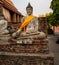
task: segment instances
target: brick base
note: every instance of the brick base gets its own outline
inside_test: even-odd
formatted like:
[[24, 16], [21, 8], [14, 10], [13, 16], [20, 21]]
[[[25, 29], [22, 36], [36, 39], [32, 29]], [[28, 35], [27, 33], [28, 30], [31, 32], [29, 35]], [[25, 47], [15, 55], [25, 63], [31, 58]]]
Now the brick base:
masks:
[[48, 53], [49, 51], [47, 43], [48, 43], [47, 40], [42, 41], [40, 40], [37, 40], [33, 41], [33, 44], [19, 44], [15, 43], [15, 45], [13, 42], [8, 44], [9, 43], [0, 43], [0, 51], [9, 52], [24, 53]]
[[54, 57], [52, 53], [50, 53], [47, 43], [49, 42], [46, 40], [35, 40], [34, 39], [33, 44], [25, 44], [11, 43], [6, 43], [6, 42], [2, 44], [0, 42], [0, 65], [54, 65]]
[[30, 53], [12, 53], [4, 52], [0, 52], [0, 65], [54, 65], [54, 59], [53, 54], [49, 53], [50, 54], [36, 54], [32, 53], [34, 54]]

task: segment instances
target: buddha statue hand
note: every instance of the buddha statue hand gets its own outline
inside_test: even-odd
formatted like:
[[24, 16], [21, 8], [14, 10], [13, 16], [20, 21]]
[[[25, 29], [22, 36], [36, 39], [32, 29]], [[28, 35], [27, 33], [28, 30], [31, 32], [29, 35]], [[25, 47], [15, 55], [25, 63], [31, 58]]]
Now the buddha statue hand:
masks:
[[21, 30], [17, 30], [19, 31], [13, 33], [12, 36], [14, 38], [20, 37], [19, 36], [21, 32]]
[[46, 38], [46, 34], [45, 33], [41, 31], [40, 33], [39, 31], [40, 35], [39, 33], [39, 38], [44, 39], [42, 38]]

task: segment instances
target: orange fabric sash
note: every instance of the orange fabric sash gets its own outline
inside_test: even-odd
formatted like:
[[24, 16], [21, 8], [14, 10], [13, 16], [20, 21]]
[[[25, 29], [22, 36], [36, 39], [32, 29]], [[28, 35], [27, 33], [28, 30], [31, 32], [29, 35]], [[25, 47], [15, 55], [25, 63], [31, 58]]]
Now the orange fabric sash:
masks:
[[21, 30], [26, 31], [26, 28], [27, 26], [35, 16], [31, 15], [27, 17], [19, 28], [19, 29], [23, 29]]

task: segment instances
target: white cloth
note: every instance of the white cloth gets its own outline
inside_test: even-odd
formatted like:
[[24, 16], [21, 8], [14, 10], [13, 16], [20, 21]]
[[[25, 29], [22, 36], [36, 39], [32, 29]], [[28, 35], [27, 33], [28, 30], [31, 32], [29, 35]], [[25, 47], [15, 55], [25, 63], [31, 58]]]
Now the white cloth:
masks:
[[[37, 32], [38, 30], [38, 22], [39, 22], [37, 17], [35, 17], [35, 18], [31, 20], [31, 21], [28, 25], [26, 30], [26, 34], [27, 33]], [[23, 24], [23, 21], [28, 17], [26, 16], [22, 18], [21, 21]]]
[[32, 21], [28, 24], [27, 29], [27, 31], [25, 31], [30, 33], [33, 32], [37, 32], [38, 30], [38, 22], [39, 22], [37, 17], [35, 17], [35, 18], [31, 20]]

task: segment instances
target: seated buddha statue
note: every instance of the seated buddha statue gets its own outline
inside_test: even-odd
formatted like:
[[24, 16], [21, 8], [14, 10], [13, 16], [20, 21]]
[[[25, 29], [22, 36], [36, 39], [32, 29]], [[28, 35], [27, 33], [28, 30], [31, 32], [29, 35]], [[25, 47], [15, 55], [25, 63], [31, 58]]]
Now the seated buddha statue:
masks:
[[26, 8], [27, 16], [23, 17], [21, 21], [22, 24], [21, 25], [17, 31], [12, 34], [13, 39], [14, 38], [18, 36], [19, 38], [19, 34], [21, 36], [25, 36], [29, 34], [29, 35], [37, 33], [39, 33], [39, 37], [43, 37], [44, 38], [46, 36], [44, 32], [40, 31], [39, 32], [38, 25], [39, 22], [37, 17], [33, 15], [33, 8], [30, 4], [30, 2]]
[[7, 30], [7, 21], [4, 16], [5, 15], [0, 15], [0, 35], [2, 35], [8, 33], [10, 32]]
[[7, 29], [7, 21], [4, 16], [5, 15], [0, 14], [0, 41], [6, 40], [5, 41], [9, 39], [7, 38], [8, 36], [9, 31]]

